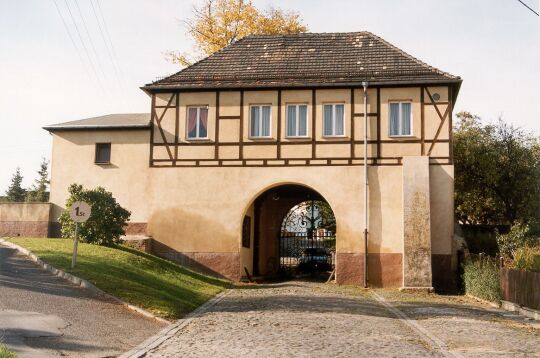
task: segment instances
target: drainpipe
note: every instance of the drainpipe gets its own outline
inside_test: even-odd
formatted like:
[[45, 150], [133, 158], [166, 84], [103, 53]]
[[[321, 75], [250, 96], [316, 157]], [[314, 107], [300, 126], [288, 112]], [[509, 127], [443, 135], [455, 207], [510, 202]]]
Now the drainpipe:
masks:
[[368, 176], [368, 110], [367, 104], [368, 96], [367, 94], [368, 82], [362, 82], [364, 93], [364, 161], [364, 227], [364, 284], [364, 288], [368, 287], [368, 220], [368, 193], [369, 189]]

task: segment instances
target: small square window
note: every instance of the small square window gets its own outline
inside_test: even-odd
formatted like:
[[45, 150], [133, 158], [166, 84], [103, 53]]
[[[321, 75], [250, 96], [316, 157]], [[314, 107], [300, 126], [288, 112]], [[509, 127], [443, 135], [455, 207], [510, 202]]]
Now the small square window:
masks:
[[111, 143], [96, 143], [95, 152], [95, 163], [98, 164], [109, 164], [111, 159]]
[[389, 136], [411, 136], [412, 134], [411, 119], [412, 115], [411, 110], [411, 102], [393, 102], [389, 104]]

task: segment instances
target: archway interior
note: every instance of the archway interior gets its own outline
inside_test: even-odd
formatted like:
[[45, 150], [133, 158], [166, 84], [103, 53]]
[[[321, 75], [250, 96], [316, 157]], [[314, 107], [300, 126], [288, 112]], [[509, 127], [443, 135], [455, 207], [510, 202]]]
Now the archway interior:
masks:
[[293, 275], [299, 273], [309, 273], [330, 271], [334, 268], [335, 238], [336, 223], [334, 215], [327, 201], [310, 199], [302, 202], [292, 207], [283, 219], [279, 239], [280, 272], [287, 275]]
[[[276, 276], [285, 270], [296, 270], [301, 262], [308, 262], [312, 256], [323, 251], [319, 250], [308, 250], [311, 244], [312, 248], [322, 247], [329, 257], [333, 257], [332, 252], [335, 247], [335, 236], [336, 228], [334, 214], [326, 201], [318, 192], [300, 185], [288, 184], [272, 188], [261, 194], [254, 202], [248, 210], [244, 219], [245, 227], [243, 237], [242, 260], [243, 270], [247, 270], [255, 276]], [[329, 264], [333, 265], [333, 259], [328, 259]], [[244, 240], [244, 236], [253, 236]], [[291, 246], [296, 246], [294, 253]]]

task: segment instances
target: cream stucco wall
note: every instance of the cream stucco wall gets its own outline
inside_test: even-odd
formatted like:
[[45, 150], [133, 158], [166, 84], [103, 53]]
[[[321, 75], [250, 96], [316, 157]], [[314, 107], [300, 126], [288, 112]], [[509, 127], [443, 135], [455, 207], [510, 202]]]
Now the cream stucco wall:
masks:
[[[54, 218], [58, 217], [67, 197], [67, 187], [72, 183], [79, 183], [88, 187], [103, 186], [114, 193], [120, 204], [132, 211], [132, 222], [148, 222], [148, 233], [168, 246], [180, 251], [195, 252], [238, 252], [241, 244], [240, 239], [242, 218], [255, 198], [265, 190], [280, 184], [293, 183], [305, 185], [319, 192], [330, 204], [337, 218], [337, 250], [344, 252], [363, 252], [362, 229], [363, 185], [362, 168], [346, 166], [325, 167], [255, 168], [224, 167], [210, 168], [148, 168], [148, 159], [147, 131], [126, 132], [62, 132], [54, 135], [51, 193], [51, 202], [55, 204]], [[403, 184], [400, 166], [373, 166], [369, 168], [370, 190], [370, 241], [369, 250], [375, 252], [401, 252], [403, 227], [401, 194]], [[432, 223], [434, 251], [438, 253], [450, 253], [449, 239], [452, 229], [452, 166], [432, 166], [430, 186], [434, 219]], [[93, 164], [94, 142], [112, 142], [112, 164], [107, 166]]]
[[[53, 143], [51, 167], [50, 202], [54, 204], [52, 211], [52, 219], [56, 220], [61, 214], [68, 196], [67, 188], [73, 183], [82, 184], [89, 187], [103, 186], [108, 190], [113, 192], [120, 204], [132, 211], [131, 220], [135, 222], [145, 222], [149, 214], [148, 208], [146, 204], [147, 200], [149, 153], [149, 131], [92, 131], [60, 132], [52, 135]], [[94, 165], [95, 143], [111, 142], [111, 165]]]

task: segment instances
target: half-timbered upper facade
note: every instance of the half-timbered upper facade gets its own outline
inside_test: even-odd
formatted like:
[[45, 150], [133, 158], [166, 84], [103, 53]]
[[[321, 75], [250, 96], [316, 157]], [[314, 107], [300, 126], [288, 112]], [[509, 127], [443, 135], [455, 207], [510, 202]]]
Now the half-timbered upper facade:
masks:
[[399, 165], [403, 156], [428, 155], [432, 164], [450, 164], [452, 160], [451, 149], [452, 105], [459, 89], [460, 79], [425, 64], [368, 32], [352, 33], [305, 34], [285, 36], [249, 36], [176, 74], [142, 87], [152, 96], [151, 166], [293, 166], [362, 165], [364, 138], [364, 95], [362, 81], [368, 83], [368, 160], [371, 165]]

